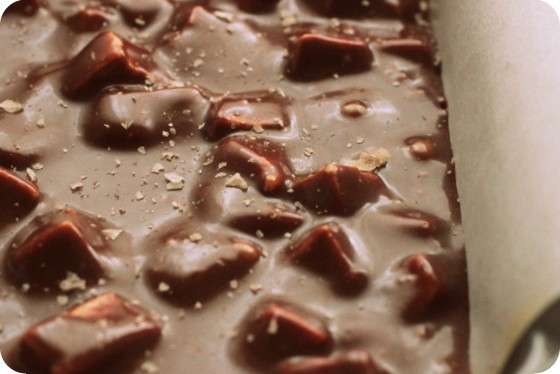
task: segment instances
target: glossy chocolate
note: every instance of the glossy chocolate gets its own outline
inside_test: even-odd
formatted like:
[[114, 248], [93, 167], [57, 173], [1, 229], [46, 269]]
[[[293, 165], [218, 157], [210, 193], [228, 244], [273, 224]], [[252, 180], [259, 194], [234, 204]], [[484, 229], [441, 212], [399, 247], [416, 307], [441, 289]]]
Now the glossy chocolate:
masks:
[[0, 350], [10, 365], [29, 374], [150, 373], [415, 374], [438, 373], [468, 374], [468, 306], [465, 255], [447, 124], [447, 113], [426, 3], [415, 0], [141, 0], [22, 0], [9, 8], [0, 25], [0, 46], [4, 52], [0, 74]]

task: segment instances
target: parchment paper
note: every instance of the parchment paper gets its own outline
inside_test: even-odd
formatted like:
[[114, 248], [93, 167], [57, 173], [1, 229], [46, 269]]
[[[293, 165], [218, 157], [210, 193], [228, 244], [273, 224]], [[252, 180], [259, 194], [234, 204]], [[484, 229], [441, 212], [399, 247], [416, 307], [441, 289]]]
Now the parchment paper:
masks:
[[528, 327], [560, 294], [560, 21], [552, 8], [539, 0], [432, 0], [434, 18], [443, 64], [445, 88], [449, 100], [451, 133], [455, 156], [466, 236], [471, 304], [471, 357], [473, 374], [490, 374], [499, 373], [513, 347]]

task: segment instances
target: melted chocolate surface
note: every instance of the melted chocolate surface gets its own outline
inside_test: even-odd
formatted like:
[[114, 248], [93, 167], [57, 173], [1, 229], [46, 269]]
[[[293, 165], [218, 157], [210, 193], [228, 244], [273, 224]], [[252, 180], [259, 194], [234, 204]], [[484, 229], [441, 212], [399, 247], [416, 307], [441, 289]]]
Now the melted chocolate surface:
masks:
[[4, 52], [0, 67], [0, 350], [11, 367], [29, 373], [164, 373], [421, 374], [468, 373], [468, 301], [465, 253], [440, 71], [425, 3], [412, 0], [197, 0], [21, 0], [8, 9], [0, 25], [0, 47]]

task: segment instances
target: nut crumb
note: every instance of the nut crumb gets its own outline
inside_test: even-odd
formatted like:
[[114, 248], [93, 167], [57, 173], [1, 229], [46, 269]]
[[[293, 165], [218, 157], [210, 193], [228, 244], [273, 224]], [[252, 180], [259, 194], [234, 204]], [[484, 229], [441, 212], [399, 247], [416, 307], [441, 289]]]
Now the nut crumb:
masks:
[[11, 114], [15, 114], [19, 113], [23, 111], [23, 106], [21, 103], [11, 100], [4, 100], [4, 101], [0, 103], [0, 109], [1, 109], [7, 113]]
[[247, 191], [248, 190], [248, 186], [247, 182], [243, 179], [239, 173], [236, 173], [230, 178], [226, 181], [225, 186], [228, 187], [233, 188], [237, 188], [243, 191]]
[[345, 161], [344, 165], [358, 168], [361, 172], [371, 172], [386, 165], [391, 156], [389, 151], [384, 148], [378, 148], [377, 150], [373, 151], [362, 152], [359, 156], [358, 160]]
[[105, 237], [113, 241], [114, 241], [122, 234], [123, 230], [117, 229], [105, 229], [101, 231]]
[[71, 291], [77, 289], [81, 290], [85, 290], [86, 288], [86, 280], [82, 279], [76, 274], [72, 272], [67, 272], [67, 277], [59, 283], [59, 287], [62, 291], [66, 292]]

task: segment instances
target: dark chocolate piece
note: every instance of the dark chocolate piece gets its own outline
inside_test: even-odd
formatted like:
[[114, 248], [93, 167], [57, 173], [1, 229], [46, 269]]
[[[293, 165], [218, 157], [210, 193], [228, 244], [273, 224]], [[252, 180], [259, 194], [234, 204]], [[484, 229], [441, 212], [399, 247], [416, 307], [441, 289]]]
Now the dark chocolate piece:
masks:
[[286, 103], [286, 99], [276, 94], [264, 93], [258, 93], [251, 95], [240, 95], [237, 97], [226, 97], [218, 102], [211, 117], [204, 127], [203, 132], [208, 140], [217, 140], [237, 131], [247, 131], [262, 132], [266, 130], [281, 130], [286, 129], [289, 125], [289, 119], [285, 109]]
[[221, 238], [213, 236], [204, 237], [197, 233], [192, 233], [188, 235], [182, 234], [166, 237], [154, 252], [152, 259], [148, 264], [146, 277], [150, 286], [162, 297], [172, 302], [184, 305], [194, 306], [196, 302], [203, 302], [229, 287], [230, 283], [246, 275], [256, 264], [261, 256], [261, 249], [252, 243], [234, 238]]
[[68, 374], [101, 372], [140, 357], [157, 342], [161, 334], [161, 326], [145, 311], [113, 293], [108, 293], [90, 300], [56, 316], [39, 323], [25, 332], [20, 342], [20, 359], [28, 373], [47, 373]]
[[332, 337], [322, 317], [317, 314], [293, 305], [271, 301], [267, 301], [255, 307], [246, 317], [241, 326], [238, 344], [248, 363], [258, 366], [269, 366], [283, 359], [295, 356], [326, 354], [332, 350]]
[[101, 95], [93, 107], [83, 125], [86, 140], [94, 145], [106, 148], [125, 149], [136, 149], [141, 146], [150, 146], [160, 142], [179, 137], [192, 136], [198, 131], [198, 127], [205, 119], [210, 106], [209, 102], [196, 87], [184, 87], [186, 88], [167, 89], [152, 91], [126, 91], [112, 92]]
[[335, 287], [339, 292], [348, 293], [357, 293], [363, 290], [367, 286], [368, 280], [368, 276], [363, 271], [357, 270], [353, 262], [355, 255], [353, 247], [349, 239], [341, 227], [335, 223], [328, 223], [315, 228], [310, 232], [305, 234], [301, 240], [288, 248], [288, 255], [290, 260], [294, 263], [326, 277], [332, 281]]
[[290, 78], [299, 81], [313, 81], [351, 74], [361, 73], [370, 70], [374, 59], [373, 54], [367, 44], [360, 40], [351, 39], [347, 37], [334, 36], [308, 33], [296, 38], [291, 47], [286, 68], [286, 75]]
[[292, 198], [319, 215], [324, 215], [331, 214], [345, 216], [354, 214], [367, 203], [371, 201], [375, 201], [383, 190], [384, 185], [382, 180], [375, 174], [362, 172], [358, 169], [354, 167], [334, 164], [329, 164], [314, 174], [296, 181], [293, 186], [293, 191]]
[[84, 99], [90, 97], [108, 86], [118, 84], [142, 84], [146, 82], [151, 64], [148, 51], [135, 45], [112, 32], [107, 31], [99, 34], [76, 56], [70, 61], [63, 79], [63, 92], [69, 97], [75, 99]]
[[37, 187], [33, 184], [25, 180], [16, 174], [0, 167], [0, 205], [1, 209], [0, 218], [0, 225], [13, 222], [18, 219], [23, 217], [35, 208], [39, 202], [40, 198], [40, 193]]
[[104, 273], [102, 268], [101, 257], [108, 254], [110, 245], [102, 231], [104, 227], [101, 222], [69, 208], [36, 218], [29, 226], [25, 227], [7, 247], [7, 255], [5, 261], [6, 272], [15, 283], [20, 286], [25, 284], [29, 291], [56, 291], [64, 287], [63, 283], [65, 279], [74, 279], [82, 285], [76, 288], [85, 289], [86, 285], [95, 284]]

